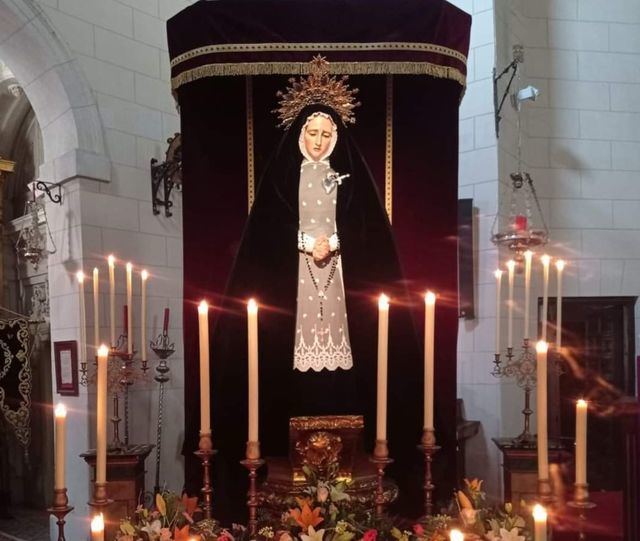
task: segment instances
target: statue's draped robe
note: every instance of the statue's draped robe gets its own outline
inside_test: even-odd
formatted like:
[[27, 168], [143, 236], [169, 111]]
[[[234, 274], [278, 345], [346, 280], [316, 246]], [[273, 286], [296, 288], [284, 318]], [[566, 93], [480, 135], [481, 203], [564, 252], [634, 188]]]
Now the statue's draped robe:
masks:
[[288, 452], [288, 423], [291, 416], [302, 414], [362, 414], [365, 418], [365, 444], [370, 450], [375, 437], [375, 406], [377, 343], [377, 298], [383, 290], [392, 300], [389, 340], [389, 401], [388, 428], [391, 451], [398, 466], [390, 471], [401, 485], [404, 511], [414, 510], [419, 502], [420, 474], [413, 471], [413, 484], [408, 479], [419, 461], [415, 446], [420, 438], [422, 402], [422, 361], [408, 304], [412, 300], [407, 295], [389, 222], [367, 167], [340, 120], [331, 109], [324, 108], [339, 126], [338, 143], [331, 157], [332, 168], [352, 174], [337, 191], [336, 219], [339, 232], [343, 273], [354, 367], [350, 370], [298, 372], [293, 370], [293, 359], [299, 256], [297, 248], [300, 159], [298, 140], [301, 124], [316, 106], [304, 110], [284, 136], [262, 179], [244, 232], [212, 338], [212, 422], [215, 446], [219, 452], [216, 458], [216, 518], [237, 519], [243, 517], [246, 492], [246, 474], [237, 464], [244, 454], [247, 430], [246, 300], [252, 296], [260, 302], [259, 325], [260, 383], [260, 439], [264, 456], [286, 456]]

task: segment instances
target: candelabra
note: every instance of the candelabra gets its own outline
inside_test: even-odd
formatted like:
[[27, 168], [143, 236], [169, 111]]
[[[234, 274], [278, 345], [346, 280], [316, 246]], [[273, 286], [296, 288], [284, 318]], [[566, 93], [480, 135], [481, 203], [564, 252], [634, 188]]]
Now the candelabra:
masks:
[[518, 386], [524, 390], [525, 397], [523, 413], [524, 417], [524, 427], [522, 433], [514, 439], [514, 443], [521, 444], [530, 444], [534, 443], [535, 439], [530, 431], [530, 417], [533, 412], [530, 404], [531, 392], [536, 384], [536, 359], [535, 355], [531, 350], [528, 337], [524, 339], [521, 354], [516, 358], [513, 352], [513, 348], [507, 348], [507, 362], [502, 366], [499, 353], [494, 354], [494, 367], [491, 374], [496, 377], [503, 377], [514, 378]]
[[247, 505], [249, 512], [249, 532], [251, 539], [255, 538], [257, 531], [257, 508], [259, 503], [258, 499], [257, 484], [257, 470], [266, 462], [260, 456], [260, 441], [248, 441], [246, 448], [246, 458], [240, 462], [249, 471], [249, 487], [247, 501]]
[[375, 517], [379, 520], [383, 518], [384, 514], [384, 509], [386, 501], [384, 494], [384, 473], [387, 466], [394, 462], [389, 456], [388, 443], [386, 439], [384, 440], [376, 440], [373, 456], [369, 460], [376, 466], [377, 477], [377, 481], [375, 497]]
[[156, 339], [155, 341], [150, 343], [150, 347], [161, 361], [155, 369], [157, 374], [154, 378], [159, 384], [158, 419], [157, 423], [156, 446], [156, 464], [154, 493], [160, 492], [160, 475], [161, 453], [163, 417], [164, 397], [164, 386], [170, 379], [169, 373], [170, 369], [166, 361], [175, 351], [175, 345], [169, 338], [166, 328]]
[[65, 523], [65, 516], [75, 508], [68, 505], [67, 488], [56, 488], [54, 491], [54, 498], [52, 507], [47, 509], [48, 512], [56, 517], [57, 521], [56, 521], [58, 528], [58, 536], [57, 541], [65, 541], [64, 527]]
[[417, 448], [422, 451], [424, 455], [424, 486], [423, 484], [424, 496], [425, 518], [432, 516], [433, 506], [433, 501], [432, 497], [435, 486], [432, 480], [432, 465], [433, 457], [440, 448], [436, 443], [435, 431], [431, 428], [424, 428], [421, 443]]

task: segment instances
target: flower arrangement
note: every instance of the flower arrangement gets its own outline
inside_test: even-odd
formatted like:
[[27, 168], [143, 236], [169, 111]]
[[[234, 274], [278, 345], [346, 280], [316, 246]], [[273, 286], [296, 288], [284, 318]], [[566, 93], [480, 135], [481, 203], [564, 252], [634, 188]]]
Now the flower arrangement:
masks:
[[[447, 514], [434, 515], [414, 524], [390, 518], [377, 519], [371, 510], [352, 500], [347, 491], [348, 483], [336, 477], [337, 468], [331, 469], [323, 478], [306, 465], [303, 469], [308, 483], [302, 494], [290, 501], [289, 509], [279, 517], [265, 515], [260, 518], [256, 535], [251, 541], [448, 541], [450, 529], [457, 528], [464, 530], [466, 540], [507, 541], [532, 541], [531, 528], [522, 517], [516, 514], [509, 503], [499, 507], [488, 507], [481, 479], [465, 480], [465, 486], [457, 492]], [[179, 497], [168, 491], [155, 497], [155, 508], [150, 510], [138, 506], [133, 518], [122, 521], [116, 541], [209, 541], [249, 541], [250, 537], [245, 526], [235, 525], [228, 529], [211, 520], [195, 522], [193, 516], [197, 511], [196, 498]]]

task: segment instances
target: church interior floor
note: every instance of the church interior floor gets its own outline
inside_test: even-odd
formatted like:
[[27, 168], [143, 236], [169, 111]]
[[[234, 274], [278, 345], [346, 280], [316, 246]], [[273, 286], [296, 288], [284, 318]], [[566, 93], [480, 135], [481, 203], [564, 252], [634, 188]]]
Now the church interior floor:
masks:
[[17, 507], [11, 507], [10, 512], [13, 518], [0, 518], [0, 541], [47, 541], [50, 539], [49, 530], [49, 515], [43, 510], [39, 510]]

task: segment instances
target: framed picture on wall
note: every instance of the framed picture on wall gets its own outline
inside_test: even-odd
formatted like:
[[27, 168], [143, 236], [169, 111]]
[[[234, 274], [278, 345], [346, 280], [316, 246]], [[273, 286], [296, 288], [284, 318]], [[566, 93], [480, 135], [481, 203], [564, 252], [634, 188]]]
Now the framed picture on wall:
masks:
[[77, 345], [77, 341], [59, 341], [54, 343], [54, 352], [56, 383], [56, 392], [63, 396], [79, 396], [78, 368]]

